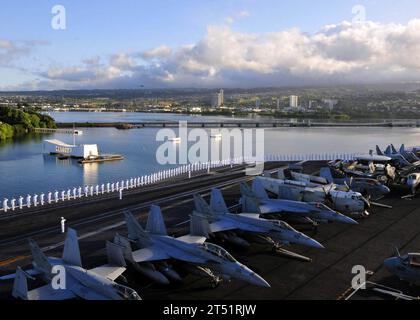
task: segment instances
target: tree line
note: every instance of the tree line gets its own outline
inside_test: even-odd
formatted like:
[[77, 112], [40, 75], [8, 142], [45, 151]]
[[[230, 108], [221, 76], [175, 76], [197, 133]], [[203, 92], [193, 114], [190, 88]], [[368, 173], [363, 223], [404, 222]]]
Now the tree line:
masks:
[[56, 125], [54, 119], [47, 115], [42, 114], [34, 110], [28, 109], [23, 110], [18, 108], [4, 107], [0, 107], [0, 140], [12, 138], [16, 136], [20, 136], [28, 133], [34, 130], [34, 128], [56, 128]]

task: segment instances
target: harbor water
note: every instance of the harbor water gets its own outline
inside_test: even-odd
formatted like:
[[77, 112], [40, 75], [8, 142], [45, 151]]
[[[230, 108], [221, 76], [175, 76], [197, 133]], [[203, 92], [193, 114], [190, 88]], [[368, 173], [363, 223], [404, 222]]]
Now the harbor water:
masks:
[[[84, 134], [77, 137], [77, 144], [97, 144], [101, 154], [122, 154], [125, 160], [113, 162], [81, 164], [75, 159], [60, 160], [54, 156], [42, 154], [43, 139], [56, 139], [72, 144], [73, 136], [68, 134], [32, 134], [19, 139], [0, 142], [0, 199], [15, 197], [22, 195], [67, 189], [73, 187], [111, 182], [138, 176], [177, 166], [177, 165], [160, 165], [156, 158], [156, 153], [162, 142], [156, 140], [156, 135], [161, 128], [150, 128], [126, 130], [120, 130], [113, 128], [82, 128]], [[266, 154], [303, 154], [335, 152], [339, 153], [368, 152], [377, 144], [384, 147], [390, 143], [398, 147], [404, 142], [407, 146], [420, 144], [420, 128], [383, 128], [355, 127], [333, 128], [276, 128], [264, 129], [264, 149]], [[86, 113], [68, 112], [51, 114], [58, 122], [125, 122], [147, 120], [182, 120], [193, 121], [194, 117], [188, 116], [157, 114], [123, 113]], [[200, 122], [205, 119], [212, 121], [214, 117], [200, 117]], [[209, 140], [211, 131], [207, 128]], [[173, 148], [180, 148], [175, 143]], [[216, 117], [219, 121], [224, 117]], [[190, 147], [195, 142], [189, 142]]]

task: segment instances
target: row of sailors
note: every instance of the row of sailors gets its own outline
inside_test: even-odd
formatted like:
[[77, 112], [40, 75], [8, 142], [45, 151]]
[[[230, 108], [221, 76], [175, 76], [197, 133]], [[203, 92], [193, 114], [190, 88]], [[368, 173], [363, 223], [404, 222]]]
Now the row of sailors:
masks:
[[[44, 205], [46, 201], [49, 204], [56, 203], [62, 201], [74, 199], [91, 196], [118, 191], [120, 194], [120, 199], [122, 199], [122, 191], [125, 189], [130, 189], [154, 183], [184, 173], [189, 172], [191, 178], [191, 169], [196, 169], [194, 164], [163, 171], [157, 173], [136, 178], [132, 178], [124, 181], [93, 186], [84, 186], [84, 193], [81, 187], [75, 188], [60, 192], [56, 191], [54, 193], [50, 192], [47, 195], [47, 199], [45, 199], [45, 194], [30, 196], [32, 195], [27, 195], [25, 200], [22, 196], [17, 199], [10, 200], [10, 207], [9, 204], [9, 199], [4, 199], [3, 204], [3, 211], [22, 209], [25, 205], [28, 209], [32, 206], [36, 207], [39, 205]], [[203, 163], [196, 167], [200, 170], [211, 166]], [[226, 165], [226, 162], [222, 162], [218, 165]]]
[[57, 191], [48, 193], [46, 200], [44, 193], [37, 195], [27, 195], [25, 200], [21, 195], [18, 199], [12, 199], [9, 207], [9, 199], [4, 199], [3, 204], [4, 213], [10, 209], [13, 211], [18, 208], [21, 209], [25, 206], [29, 208], [32, 206], [36, 207], [40, 205], [56, 203], [62, 201], [97, 195], [118, 191], [121, 193], [124, 189], [134, 188], [156, 182], [160, 179], [159, 176], [151, 175], [146, 177], [136, 178], [132, 178], [128, 180], [115, 183], [110, 183], [93, 186], [85, 186], [83, 191], [81, 187], [75, 188], [59, 192]]

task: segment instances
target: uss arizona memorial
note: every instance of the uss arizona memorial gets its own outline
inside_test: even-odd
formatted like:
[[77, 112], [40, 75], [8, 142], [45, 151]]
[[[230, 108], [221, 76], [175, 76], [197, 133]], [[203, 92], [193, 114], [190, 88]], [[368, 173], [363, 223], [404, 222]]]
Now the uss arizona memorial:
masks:
[[85, 159], [91, 157], [98, 157], [99, 155], [98, 146], [95, 144], [89, 144], [73, 145], [67, 144], [59, 140], [54, 139], [52, 140], [45, 140], [43, 144], [43, 153], [48, 154], [63, 155], [76, 158], [81, 158]]

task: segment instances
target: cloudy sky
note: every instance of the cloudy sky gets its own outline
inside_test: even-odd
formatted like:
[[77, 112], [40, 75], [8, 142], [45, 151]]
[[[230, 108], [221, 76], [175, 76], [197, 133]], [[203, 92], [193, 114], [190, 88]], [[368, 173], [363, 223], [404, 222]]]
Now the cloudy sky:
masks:
[[36, 0], [3, 0], [0, 15], [0, 90], [35, 90], [113, 88], [206, 87], [248, 87], [271, 86], [326, 85], [353, 83], [376, 83], [420, 80], [420, 0], [370, 0], [360, 1], [342, 0], [338, 1], [324, 0], [135, 0], [106, 1], [100, 0]]

